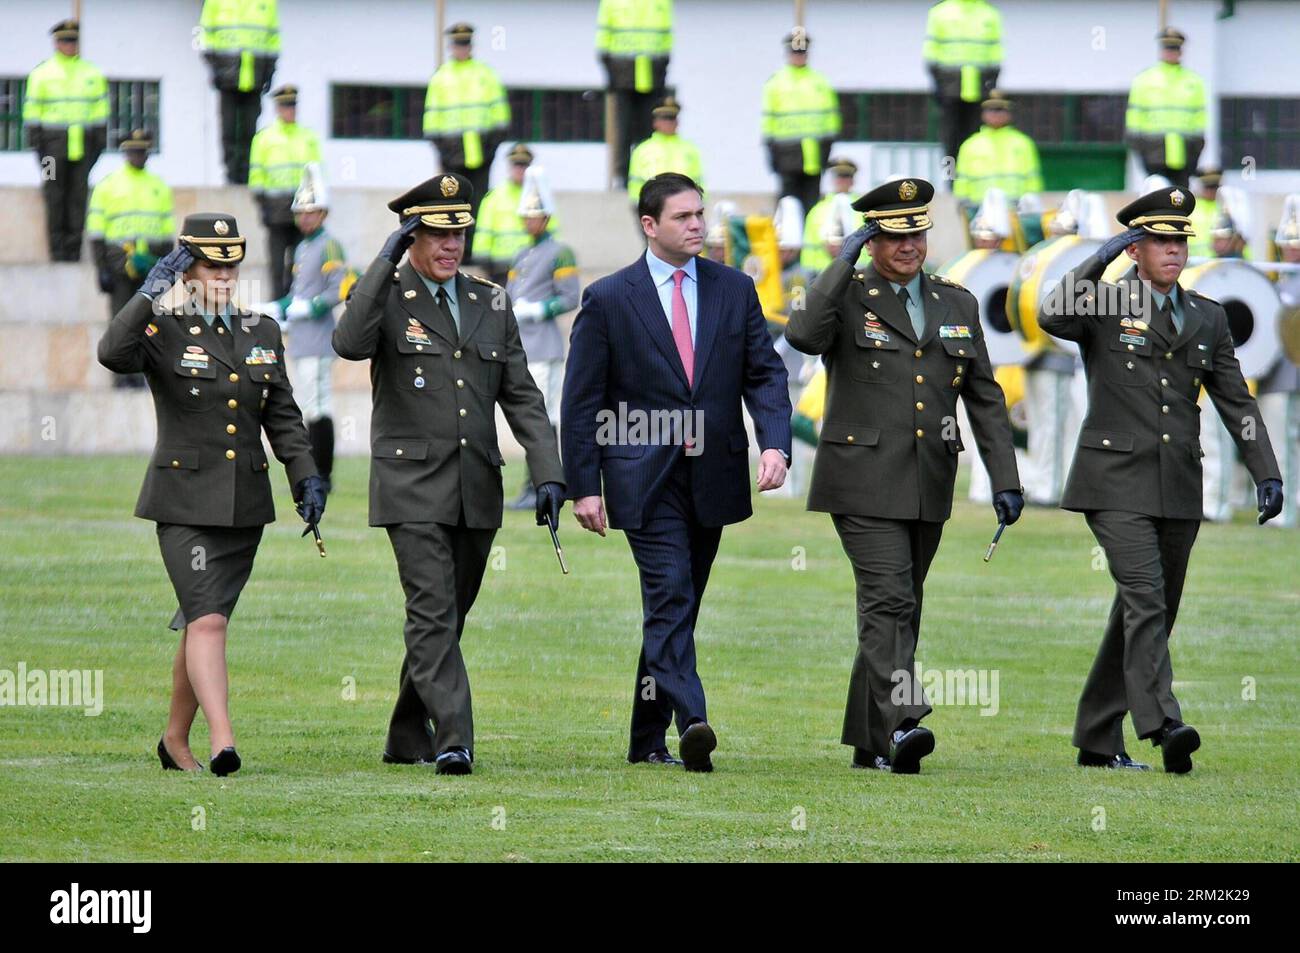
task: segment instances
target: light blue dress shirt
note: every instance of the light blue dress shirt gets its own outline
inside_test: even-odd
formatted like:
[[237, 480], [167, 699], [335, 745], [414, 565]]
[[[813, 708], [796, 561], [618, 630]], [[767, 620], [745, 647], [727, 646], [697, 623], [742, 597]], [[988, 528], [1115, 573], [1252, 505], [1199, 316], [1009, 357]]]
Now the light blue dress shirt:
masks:
[[[660, 259], [647, 249], [645, 259], [671, 331], [672, 319], [672, 303], [674, 284], [673, 275], [679, 268]], [[680, 268], [687, 273], [682, 282], [682, 291], [688, 314], [693, 348], [696, 340], [697, 324], [698, 283], [696, 268], [696, 260], [693, 256]]]
[[448, 296], [449, 308], [458, 333], [460, 329], [459, 307], [456, 289], [456, 276], [454, 275], [444, 282], [438, 282], [421, 274], [417, 270], [416, 274], [421, 278], [436, 304], [439, 287], [445, 289]]
[[[915, 332], [919, 340], [924, 330], [925, 322], [924, 306], [921, 296], [921, 274], [919, 271], [906, 286], [909, 296], [907, 311]], [[901, 286], [893, 281], [888, 281], [896, 297]]]

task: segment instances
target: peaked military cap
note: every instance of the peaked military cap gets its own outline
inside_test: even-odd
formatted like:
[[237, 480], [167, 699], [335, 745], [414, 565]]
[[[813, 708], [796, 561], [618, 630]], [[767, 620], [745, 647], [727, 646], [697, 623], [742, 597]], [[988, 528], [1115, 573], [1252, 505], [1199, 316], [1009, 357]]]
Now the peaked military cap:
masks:
[[151, 137], [148, 132], [142, 129], [136, 129], [131, 132], [129, 136], [123, 139], [119, 143], [119, 149], [124, 151], [129, 150], [141, 150], [146, 151], [152, 148], [153, 143]]
[[446, 230], [464, 228], [475, 222], [471, 213], [473, 188], [469, 179], [457, 173], [443, 173], [428, 179], [387, 204], [403, 220], [418, 214], [423, 225], [433, 228]]
[[1186, 40], [1186, 36], [1180, 31], [1171, 27], [1166, 27], [1157, 36], [1158, 43], [1161, 48], [1171, 48], [1178, 49], [1182, 47]]
[[811, 38], [803, 27], [795, 27], [792, 31], [785, 36], [782, 43], [790, 50], [794, 52], [806, 52], [811, 42]]
[[828, 162], [828, 167], [834, 174], [842, 176], [852, 177], [856, 175], [858, 168], [855, 162], [849, 158], [845, 157], [831, 157]]
[[58, 40], [79, 40], [79, 21], [73, 18], [69, 18], [58, 22], [51, 28], [50, 33]]
[[1149, 234], [1165, 236], [1195, 236], [1190, 216], [1195, 206], [1195, 197], [1188, 191], [1175, 187], [1157, 190], [1142, 196], [1121, 209], [1117, 215], [1117, 220], [1127, 228], [1140, 227]]
[[929, 204], [934, 194], [934, 185], [923, 179], [910, 177], [889, 181], [868, 192], [852, 204], [853, 209], [863, 213], [868, 224], [876, 223], [882, 232], [896, 234], [906, 234], [925, 231], [933, 227], [929, 215]]
[[214, 263], [228, 265], [240, 263], [245, 253], [245, 238], [240, 234], [235, 217], [225, 213], [197, 213], [187, 216], [184, 220], [178, 240], [197, 258], [202, 258]]
[[1010, 110], [1012, 106], [1011, 100], [999, 89], [991, 89], [988, 96], [981, 104], [982, 110]]
[[659, 118], [676, 118], [680, 111], [680, 106], [674, 96], [668, 95], [652, 108], [652, 116]]
[[507, 157], [509, 162], [518, 165], [529, 165], [534, 159], [534, 155], [525, 142], [517, 142], [510, 150]]
[[1217, 188], [1220, 186], [1222, 177], [1222, 170], [1216, 167], [1207, 167], [1197, 172], [1196, 176], [1203, 188]]
[[298, 89], [297, 85], [287, 84], [281, 86], [272, 92], [271, 96], [274, 102], [283, 105], [297, 105]]
[[458, 22], [446, 28], [445, 33], [455, 44], [467, 44], [471, 43], [474, 31], [474, 27], [470, 24], [465, 22]]

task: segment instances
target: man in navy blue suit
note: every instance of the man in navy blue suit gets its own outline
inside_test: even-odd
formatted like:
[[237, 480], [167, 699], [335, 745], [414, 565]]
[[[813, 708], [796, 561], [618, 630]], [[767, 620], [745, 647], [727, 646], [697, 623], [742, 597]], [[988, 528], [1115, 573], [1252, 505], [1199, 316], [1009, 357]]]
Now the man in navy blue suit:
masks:
[[[634, 694], [628, 761], [685, 766], [690, 771], [710, 771], [717, 737], [707, 721], [705, 694], [696, 669], [694, 637], [700, 604], [724, 526], [751, 516], [747, 438], [741, 404], [748, 408], [762, 452], [757, 481], [760, 492], [778, 488], [785, 480], [791, 445], [787, 373], [772, 344], [752, 280], [741, 272], [699, 257], [705, 234], [703, 197], [697, 185], [685, 175], [665, 173], [648, 180], [640, 193], [638, 211], [649, 249], [635, 263], [587, 287], [571, 333], [561, 413], [562, 445], [567, 489], [580, 525], [604, 537], [607, 527], [624, 530], [639, 570], [643, 604], [643, 641]], [[680, 762], [666, 748], [666, 732], [675, 713], [680, 740]]]

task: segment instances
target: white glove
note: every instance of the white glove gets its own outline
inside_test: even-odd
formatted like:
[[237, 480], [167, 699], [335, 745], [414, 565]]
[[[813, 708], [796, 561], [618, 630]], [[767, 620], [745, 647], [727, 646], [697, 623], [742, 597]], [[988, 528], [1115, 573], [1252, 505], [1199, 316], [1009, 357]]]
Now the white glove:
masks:
[[247, 305], [248, 309], [254, 312], [269, 316], [278, 321], [283, 321], [284, 317], [283, 310], [278, 301], [269, 301], [267, 302], [258, 302]]
[[537, 322], [543, 319], [544, 313], [544, 306], [542, 302], [532, 302], [518, 298], [513, 304], [513, 311], [518, 322], [523, 323]]
[[287, 321], [291, 321], [309, 317], [311, 313], [311, 302], [306, 298], [295, 297], [285, 310], [285, 317]]

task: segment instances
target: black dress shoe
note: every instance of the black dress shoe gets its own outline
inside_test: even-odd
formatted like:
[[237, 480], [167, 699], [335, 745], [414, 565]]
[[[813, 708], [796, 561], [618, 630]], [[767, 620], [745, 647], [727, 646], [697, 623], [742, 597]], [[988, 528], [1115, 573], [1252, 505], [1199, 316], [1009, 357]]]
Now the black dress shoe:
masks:
[[683, 765], [683, 761], [673, 757], [667, 749], [661, 749], [648, 753], [650, 754], [629, 763], [645, 763], [675, 766], [679, 766]]
[[1201, 747], [1199, 735], [1191, 726], [1180, 724], [1163, 730], [1157, 741], [1162, 750], [1163, 767], [1166, 772], [1181, 774], [1190, 772], [1193, 766], [1190, 755]]
[[382, 754], [382, 762], [386, 764], [409, 765], [431, 765], [435, 763], [433, 755], [411, 758], [393, 755], [386, 751]]
[[163, 769], [168, 770], [188, 771], [188, 773], [198, 773], [203, 770], [202, 765], [198, 764], [194, 769], [184, 769], [174, 760], [165, 747], [164, 739], [161, 736], [157, 748], [157, 753]]
[[892, 736], [889, 760], [892, 773], [917, 774], [920, 770], [920, 761], [934, 750], [935, 740], [933, 733], [920, 725], [904, 731], [895, 731]]
[[242, 762], [235, 748], [233, 746], [224, 748], [209, 761], [209, 770], [216, 776], [226, 776], [240, 770]]
[[1150, 765], [1133, 761], [1125, 752], [1110, 756], [1080, 749], [1077, 760], [1078, 765], [1083, 766], [1115, 769], [1150, 770]]
[[717, 748], [717, 740], [715, 732], [706, 722], [700, 721], [689, 726], [679, 739], [679, 752], [686, 771], [711, 772], [713, 768], [710, 757], [711, 752]]
[[439, 754], [435, 760], [435, 770], [438, 775], [468, 775], [472, 773], [472, 757], [467, 750], [461, 747], [453, 747]]
[[863, 748], [855, 747], [852, 763], [853, 768], [891, 771], [890, 759], [884, 756], [875, 754]]

